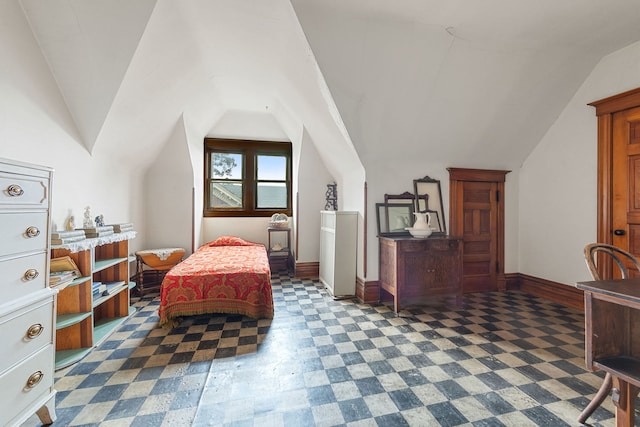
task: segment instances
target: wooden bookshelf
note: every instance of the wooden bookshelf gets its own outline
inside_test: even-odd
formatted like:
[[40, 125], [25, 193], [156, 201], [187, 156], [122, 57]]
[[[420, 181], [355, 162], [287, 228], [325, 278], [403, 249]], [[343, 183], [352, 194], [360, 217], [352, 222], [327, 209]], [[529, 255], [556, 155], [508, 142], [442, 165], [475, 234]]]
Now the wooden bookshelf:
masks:
[[[82, 277], [76, 279], [61, 290], [58, 295], [56, 327], [56, 349], [55, 368], [60, 369], [77, 362], [87, 355], [92, 348], [98, 345], [123, 323], [134, 310], [130, 305], [129, 290], [132, 284], [129, 283], [129, 267], [130, 259], [128, 241], [136, 234], [131, 232], [124, 235], [116, 235], [98, 239], [88, 239], [66, 245], [52, 246], [51, 253], [52, 258], [67, 256], [71, 257], [80, 270]], [[105, 295], [92, 293], [93, 281], [109, 282], [115, 287]]]

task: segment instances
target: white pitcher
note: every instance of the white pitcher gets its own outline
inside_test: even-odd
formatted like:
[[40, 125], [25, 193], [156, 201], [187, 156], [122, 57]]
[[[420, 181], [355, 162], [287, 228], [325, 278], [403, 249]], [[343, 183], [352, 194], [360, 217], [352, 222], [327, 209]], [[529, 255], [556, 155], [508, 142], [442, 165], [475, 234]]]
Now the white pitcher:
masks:
[[416, 220], [412, 227], [415, 229], [430, 229], [430, 214], [427, 212], [415, 212], [414, 214], [416, 218]]

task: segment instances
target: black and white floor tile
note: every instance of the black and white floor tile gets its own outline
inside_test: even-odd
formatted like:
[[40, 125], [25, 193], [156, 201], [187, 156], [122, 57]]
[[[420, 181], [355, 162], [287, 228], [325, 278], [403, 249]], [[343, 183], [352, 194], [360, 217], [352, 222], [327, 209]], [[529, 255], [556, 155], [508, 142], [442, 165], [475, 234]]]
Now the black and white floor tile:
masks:
[[[397, 317], [388, 306], [362, 304], [349, 300], [333, 301], [318, 282], [273, 275], [275, 319], [257, 320], [235, 315], [196, 316], [184, 319], [180, 326], [170, 331], [157, 326], [158, 297], [150, 296], [135, 302], [136, 313], [117, 331], [79, 363], [56, 373], [58, 426], [221, 426], [225, 427], [332, 426], [578, 426], [576, 418], [599, 387], [602, 376], [585, 370], [583, 313], [519, 292], [467, 294], [461, 307], [443, 302], [405, 311]], [[609, 398], [588, 421], [593, 426], [614, 426], [613, 406]], [[35, 416], [24, 426], [39, 426]]]

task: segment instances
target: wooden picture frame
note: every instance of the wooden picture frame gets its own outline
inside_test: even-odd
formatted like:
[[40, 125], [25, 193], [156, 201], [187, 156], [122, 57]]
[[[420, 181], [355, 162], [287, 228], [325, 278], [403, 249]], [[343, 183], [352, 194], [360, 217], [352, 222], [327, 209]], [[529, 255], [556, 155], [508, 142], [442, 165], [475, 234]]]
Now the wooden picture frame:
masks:
[[415, 220], [414, 215], [414, 203], [376, 203], [376, 212], [378, 232], [378, 236], [409, 236], [410, 234], [406, 228], [412, 226]]
[[384, 194], [384, 203], [390, 204], [403, 203], [415, 203], [415, 195], [410, 192], [406, 191], [401, 194]]
[[434, 234], [446, 234], [446, 225], [440, 184], [440, 180], [431, 179], [428, 175], [423, 178], [413, 180], [414, 186], [414, 191], [416, 203], [416, 212], [429, 212], [431, 217], [431, 225]]

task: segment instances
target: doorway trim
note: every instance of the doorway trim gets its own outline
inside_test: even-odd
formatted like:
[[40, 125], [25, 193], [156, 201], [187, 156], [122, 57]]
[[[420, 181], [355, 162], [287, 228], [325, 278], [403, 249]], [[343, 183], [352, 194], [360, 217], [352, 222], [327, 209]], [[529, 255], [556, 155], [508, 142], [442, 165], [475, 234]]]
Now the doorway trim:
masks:
[[[613, 146], [613, 117], [615, 113], [632, 108], [640, 107], [640, 88], [631, 90], [587, 104], [596, 109], [597, 125], [597, 242], [612, 244], [613, 212], [612, 190], [613, 186], [613, 166], [612, 162]], [[612, 276], [612, 264], [604, 262], [601, 274], [604, 279]]]

